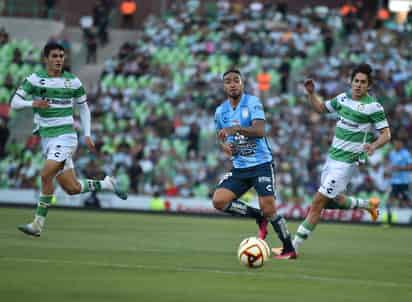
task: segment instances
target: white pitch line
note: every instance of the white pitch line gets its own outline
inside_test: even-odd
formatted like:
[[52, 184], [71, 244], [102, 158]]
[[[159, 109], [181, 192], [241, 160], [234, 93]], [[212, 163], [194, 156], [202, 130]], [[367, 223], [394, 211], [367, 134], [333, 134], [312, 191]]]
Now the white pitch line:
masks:
[[246, 276], [251, 275], [255, 277], [266, 278], [289, 279], [294, 280], [298, 279], [316, 281], [353, 283], [359, 285], [360, 284], [377, 287], [397, 287], [412, 288], [412, 285], [408, 284], [384, 281], [374, 280], [354, 279], [334, 277], [330, 277], [302, 274], [282, 274], [276, 273], [269, 276], [266, 274], [257, 274], [251, 271], [234, 271], [214, 269], [190, 267], [170, 267], [135, 264], [131, 265], [127, 264], [115, 263], [93, 262], [88, 262], [65, 260], [51, 259], [29, 258], [0, 257], [0, 261], [6, 262], [10, 261], [15, 262], [48, 263], [57, 264], [84, 265], [89, 266], [100, 267], [145, 270], [175, 271], [173, 272], [190, 272], [209, 273], [229, 275], [242, 275]]

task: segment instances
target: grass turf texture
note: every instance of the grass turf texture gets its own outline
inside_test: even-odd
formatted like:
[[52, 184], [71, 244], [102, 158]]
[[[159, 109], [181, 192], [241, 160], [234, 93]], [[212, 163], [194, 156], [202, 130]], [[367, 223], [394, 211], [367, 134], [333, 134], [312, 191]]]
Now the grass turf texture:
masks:
[[[329, 301], [374, 301], [412, 301], [412, 245], [410, 228], [385, 228], [378, 226], [368, 226], [333, 224], [320, 224], [312, 238], [305, 243], [301, 257], [296, 261], [282, 261], [271, 259], [262, 269], [252, 270], [241, 266], [236, 257], [236, 250], [242, 239], [256, 234], [257, 228], [253, 221], [243, 219], [209, 218], [155, 215], [128, 213], [106, 213], [64, 210], [50, 210], [47, 228], [40, 238], [32, 238], [17, 231], [16, 226], [32, 218], [33, 210], [9, 208], [0, 208], [0, 301], [60, 301], [92, 302], [115, 301], [237, 301], [283, 301]], [[279, 246], [272, 229], [268, 241], [270, 246]], [[297, 224], [288, 224], [292, 232], [296, 230]]]

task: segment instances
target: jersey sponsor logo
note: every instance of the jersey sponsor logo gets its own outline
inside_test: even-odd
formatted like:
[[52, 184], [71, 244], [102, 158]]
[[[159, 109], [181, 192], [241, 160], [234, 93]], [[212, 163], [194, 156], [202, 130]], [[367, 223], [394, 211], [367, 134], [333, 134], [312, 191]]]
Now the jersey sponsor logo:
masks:
[[243, 156], [251, 156], [255, 154], [256, 152], [257, 142], [256, 144], [256, 139], [250, 138], [243, 135], [238, 134], [234, 136], [234, 140], [235, 154], [237, 154]]
[[46, 82], [45, 79], [41, 78], [43, 79], [40, 79], [39, 83], [41, 84], [39, 85], [45, 85]]
[[55, 152], [54, 155], [57, 159], [61, 154], [61, 152]]
[[271, 186], [270, 184], [266, 186], [266, 190], [269, 192], [273, 192], [273, 189], [272, 184]]
[[270, 182], [270, 183], [272, 182], [272, 178], [267, 176], [261, 176], [259, 177], [258, 178], [258, 182], [261, 183]]
[[51, 99], [47, 99], [47, 100], [49, 103], [50, 104], [64, 105], [68, 105], [72, 103], [72, 101], [70, 100], [59, 100]]
[[348, 126], [355, 128], [359, 128], [359, 125], [357, 124], [352, 123], [345, 119], [341, 117], [339, 118], [342, 123]]

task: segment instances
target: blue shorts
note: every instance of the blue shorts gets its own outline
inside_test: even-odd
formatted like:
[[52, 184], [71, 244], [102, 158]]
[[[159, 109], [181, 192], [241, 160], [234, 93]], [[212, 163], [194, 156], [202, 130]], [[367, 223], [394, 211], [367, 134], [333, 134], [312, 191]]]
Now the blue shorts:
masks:
[[252, 187], [254, 187], [259, 197], [260, 196], [275, 196], [275, 168], [273, 162], [269, 162], [252, 167], [246, 168], [233, 168], [230, 173], [225, 174], [218, 184], [217, 188], [224, 188], [234, 192], [237, 197], [240, 197]]

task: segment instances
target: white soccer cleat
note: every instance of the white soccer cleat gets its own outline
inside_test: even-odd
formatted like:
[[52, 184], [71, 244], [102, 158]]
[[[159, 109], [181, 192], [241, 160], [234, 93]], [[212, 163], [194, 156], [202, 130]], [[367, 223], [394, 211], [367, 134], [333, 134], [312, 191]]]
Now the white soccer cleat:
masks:
[[37, 223], [33, 222], [32, 223], [21, 225], [18, 226], [18, 230], [28, 235], [34, 236], [36, 237], [40, 237], [41, 232], [41, 228], [40, 227]]
[[127, 199], [128, 195], [127, 191], [121, 189], [117, 182], [115, 178], [111, 176], [106, 176], [105, 178], [105, 182], [106, 180], [108, 181], [112, 184], [114, 192], [120, 199], [125, 200]]

